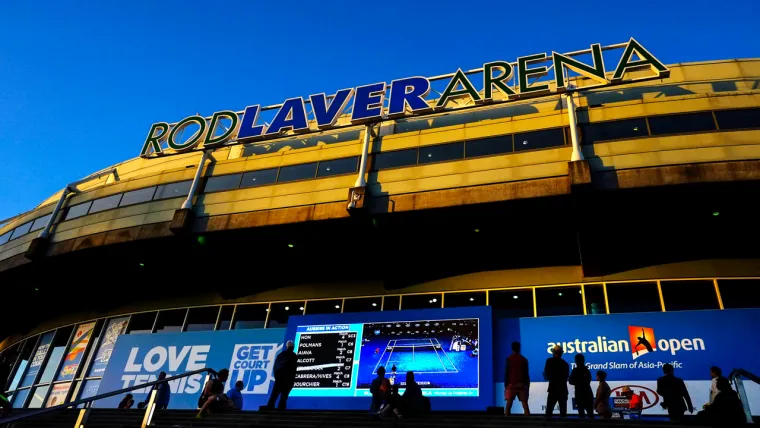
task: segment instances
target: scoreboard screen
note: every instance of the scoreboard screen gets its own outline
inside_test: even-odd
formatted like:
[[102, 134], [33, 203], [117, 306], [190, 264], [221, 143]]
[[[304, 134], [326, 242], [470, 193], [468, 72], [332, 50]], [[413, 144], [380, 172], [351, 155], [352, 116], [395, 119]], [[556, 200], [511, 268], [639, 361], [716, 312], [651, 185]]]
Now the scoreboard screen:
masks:
[[294, 388], [350, 388], [352, 384], [352, 371], [357, 333], [346, 331], [336, 332], [319, 332], [300, 334], [297, 350], [297, 368]]

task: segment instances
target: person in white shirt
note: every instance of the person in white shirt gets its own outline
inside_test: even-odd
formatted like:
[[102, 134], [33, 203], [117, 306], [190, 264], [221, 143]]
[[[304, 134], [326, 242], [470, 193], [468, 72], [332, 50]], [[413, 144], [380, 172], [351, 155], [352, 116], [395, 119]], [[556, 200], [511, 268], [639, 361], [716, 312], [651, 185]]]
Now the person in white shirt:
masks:
[[718, 379], [722, 377], [722, 370], [716, 366], [712, 366], [710, 369], [711, 379], [712, 377], [711, 385], [709, 403], [707, 404], [712, 404], [715, 398], [719, 392], [717, 385], [718, 383]]

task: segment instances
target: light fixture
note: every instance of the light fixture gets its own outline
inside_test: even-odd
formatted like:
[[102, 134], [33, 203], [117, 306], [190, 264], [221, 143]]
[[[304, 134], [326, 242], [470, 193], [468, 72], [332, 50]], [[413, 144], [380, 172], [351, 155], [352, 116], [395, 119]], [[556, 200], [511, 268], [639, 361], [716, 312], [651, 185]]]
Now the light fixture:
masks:
[[253, 176], [252, 181], [256, 181], [256, 177], [254, 177]]
[[428, 300], [430, 301], [428, 302], [432, 304], [434, 302], [432, 300]]
[[638, 131], [639, 129], [639, 127], [634, 127], [633, 129], [634, 131]]
[[474, 231], [475, 233], [479, 233], [481, 231], [479, 230], [481, 229], [478, 228], [474, 229]]
[[560, 291], [558, 294], [559, 297], [562, 297], [563, 295], [562, 291], [561, 293]]
[[523, 145], [527, 145], [528, 143], [528, 141], [523, 141], [522, 143]]
[[430, 158], [432, 157], [432, 153], [428, 153], [427, 157], [428, 155], [428, 158]]
[[139, 266], [143, 267], [146, 265], [143, 263], [139, 263]]
[[582, 290], [579, 290], [579, 294], [582, 294], [583, 293]]
[[294, 248], [294, 244], [288, 244], [288, 246], [287, 244], [288, 248]]
[[475, 300], [472, 296], [469, 300], [471, 302], [473, 302]]
[[327, 166], [326, 171], [330, 171], [331, 169], [332, 168], [328, 167]]
[[377, 303], [372, 303], [372, 306], [375, 307], [377, 306]]
[[299, 307], [299, 310], [303, 311], [304, 309], [303, 305], [302, 307]]
[[716, 217], [719, 216], [720, 212], [716, 211], [711, 214]]
[[266, 312], [269, 312], [269, 308], [266, 308]]
[[433, 301], [431, 302], [436, 303], [437, 301], [437, 299], [435, 298], [431, 300]]
[[287, 312], [289, 310], [289, 306], [285, 306], [284, 310], [285, 309]]
[[513, 295], [513, 299], [518, 299], [518, 296], [517, 295]]
[[34, 289], [35, 291], [39, 291], [39, 288], [35, 287]]
[[337, 309], [340, 309], [340, 306], [339, 305], [335, 305], [336, 310]]
[[200, 234], [197, 238], [197, 241], [199, 245], [204, 245], [206, 243], [206, 239], [205, 236], [201, 235]]

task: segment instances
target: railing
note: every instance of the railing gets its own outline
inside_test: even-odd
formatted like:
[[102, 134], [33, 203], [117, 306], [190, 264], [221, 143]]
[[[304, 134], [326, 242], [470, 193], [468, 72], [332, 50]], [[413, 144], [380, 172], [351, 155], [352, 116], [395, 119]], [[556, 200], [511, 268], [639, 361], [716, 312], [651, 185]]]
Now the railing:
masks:
[[742, 403], [747, 423], [753, 423], [753, 420], [748, 398], [743, 383], [743, 377], [760, 385], [760, 377], [749, 372], [743, 369], [733, 369], [727, 378], [734, 384]]
[[[59, 405], [24, 414], [3, 419], [0, 419], [0, 426], [12, 427], [11, 423], [31, 418], [56, 411], [62, 409], [69, 408], [84, 404], [84, 408], [80, 409], [79, 415], [76, 421], [74, 428], [84, 428], [92, 408], [90, 404], [95, 401], [106, 398], [149, 387], [198, 374], [204, 373], [208, 373], [207, 380], [218, 376], [217, 372], [209, 368], [204, 368], [198, 370], [130, 387]], [[156, 391], [154, 388], [150, 393], [145, 406], [145, 414], [141, 424], [141, 428], [145, 428], [151, 423], [155, 408]]]

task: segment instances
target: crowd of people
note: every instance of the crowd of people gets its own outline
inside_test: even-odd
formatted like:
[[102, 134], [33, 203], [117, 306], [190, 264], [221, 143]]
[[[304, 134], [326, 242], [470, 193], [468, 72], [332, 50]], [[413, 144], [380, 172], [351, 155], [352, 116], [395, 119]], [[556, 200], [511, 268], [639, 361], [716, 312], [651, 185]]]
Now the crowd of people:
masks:
[[[545, 414], [548, 417], [552, 416], [555, 408], [559, 406], [559, 416], [567, 416], [568, 384], [575, 387], [575, 402], [580, 418], [594, 418], [595, 411], [603, 419], [611, 418], [613, 409], [610, 403], [611, 389], [607, 382], [607, 373], [601, 370], [596, 372], [597, 389], [595, 395], [591, 387], [592, 376], [582, 354], [575, 354], [575, 366], [571, 371], [570, 366], [562, 357], [564, 349], [557, 345], [552, 348], [552, 356], [546, 360], [543, 373], [544, 380], [549, 382]], [[711, 426], [737, 426], [746, 421], [741, 401], [727, 378], [723, 377], [720, 367], [713, 366], [710, 370], [712, 381], [709, 401], [697, 416], [698, 421]], [[530, 415], [528, 399], [530, 386], [529, 367], [528, 360], [520, 353], [521, 347], [519, 342], [512, 342], [512, 355], [507, 357], [505, 368], [505, 415], [509, 416], [515, 399], [520, 401], [525, 415]], [[666, 409], [671, 420], [683, 422], [686, 411], [693, 414], [695, 409], [684, 381], [675, 376], [673, 364], [663, 364], [663, 377], [657, 379], [657, 393], [662, 399], [661, 406]], [[622, 386], [620, 395], [626, 398], [628, 410], [640, 413], [643, 408], [642, 399], [628, 386]]]

